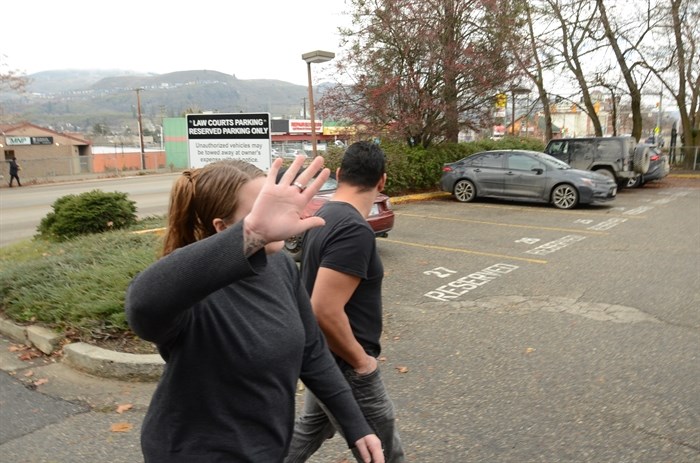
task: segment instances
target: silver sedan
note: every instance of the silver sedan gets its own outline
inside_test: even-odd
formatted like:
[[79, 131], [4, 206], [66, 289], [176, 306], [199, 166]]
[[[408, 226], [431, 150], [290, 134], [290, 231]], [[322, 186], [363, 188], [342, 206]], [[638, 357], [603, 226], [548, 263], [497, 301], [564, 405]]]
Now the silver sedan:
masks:
[[479, 197], [486, 197], [550, 203], [561, 209], [570, 209], [578, 205], [612, 200], [616, 197], [617, 186], [614, 180], [595, 172], [573, 169], [567, 164], [549, 155], [540, 152], [521, 150], [494, 150], [474, 154], [455, 162], [444, 165], [440, 184], [443, 191], [451, 192], [458, 201], [469, 202]]

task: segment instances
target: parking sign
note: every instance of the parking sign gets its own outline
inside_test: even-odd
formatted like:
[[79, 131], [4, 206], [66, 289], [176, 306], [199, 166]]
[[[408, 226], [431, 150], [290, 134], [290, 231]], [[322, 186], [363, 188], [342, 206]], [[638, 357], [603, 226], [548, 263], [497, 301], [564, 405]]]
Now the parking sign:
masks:
[[190, 114], [186, 116], [190, 167], [201, 167], [212, 162], [229, 159], [235, 159], [248, 162], [265, 171], [269, 170], [271, 163], [271, 141], [270, 118], [269, 113], [234, 113], [232, 114]]

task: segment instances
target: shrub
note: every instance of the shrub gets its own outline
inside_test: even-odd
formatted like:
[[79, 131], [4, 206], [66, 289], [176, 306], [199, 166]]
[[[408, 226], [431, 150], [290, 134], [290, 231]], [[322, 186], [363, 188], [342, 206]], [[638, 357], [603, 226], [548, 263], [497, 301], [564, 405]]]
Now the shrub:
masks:
[[58, 198], [52, 206], [53, 210], [42, 219], [37, 229], [39, 237], [53, 241], [64, 241], [81, 235], [92, 234], [129, 227], [137, 222], [135, 202], [128, 199], [126, 193], [116, 192], [109, 193], [98, 190], [94, 190], [77, 195], [69, 195]]
[[124, 312], [124, 300], [127, 287], [133, 277], [156, 260], [162, 243], [159, 235], [151, 233], [138, 234], [127, 231], [115, 231], [101, 234], [87, 235], [59, 243], [41, 240], [27, 241], [0, 248], [0, 306], [7, 317], [19, 323], [38, 323], [59, 331], [70, 332], [84, 340], [103, 337], [110, 333], [123, 333], [129, 331]]

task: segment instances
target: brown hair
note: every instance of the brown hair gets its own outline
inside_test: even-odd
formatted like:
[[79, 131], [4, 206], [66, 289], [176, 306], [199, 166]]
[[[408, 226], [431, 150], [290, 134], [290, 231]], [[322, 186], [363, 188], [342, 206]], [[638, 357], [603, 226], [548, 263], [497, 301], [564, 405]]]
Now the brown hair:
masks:
[[230, 219], [234, 216], [238, 205], [238, 192], [241, 186], [255, 178], [265, 176], [263, 171], [251, 164], [237, 160], [226, 160], [212, 163], [200, 168], [186, 170], [176, 180], [171, 190], [168, 217], [168, 224], [164, 238], [162, 257], [177, 249], [217, 233], [212, 223], [215, 218]]

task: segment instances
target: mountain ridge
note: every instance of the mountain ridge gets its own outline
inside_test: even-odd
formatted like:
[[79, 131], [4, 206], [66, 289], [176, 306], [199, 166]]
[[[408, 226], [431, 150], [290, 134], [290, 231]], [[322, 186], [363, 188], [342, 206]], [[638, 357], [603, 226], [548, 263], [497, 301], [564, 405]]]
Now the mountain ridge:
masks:
[[163, 117], [178, 117], [187, 112], [211, 111], [216, 112], [269, 112], [272, 117], [301, 118], [308, 93], [307, 87], [273, 79], [242, 80], [233, 75], [211, 70], [182, 70], [163, 74], [143, 73], [120, 70], [64, 69], [38, 72], [27, 76], [29, 80], [24, 93], [0, 92], [0, 105], [4, 119], [11, 115], [14, 120], [26, 120], [38, 125], [44, 125], [59, 130], [87, 132], [96, 124], [103, 124], [114, 132], [136, 128], [137, 98], [139, 94], [144, 127], [161, 125]]

